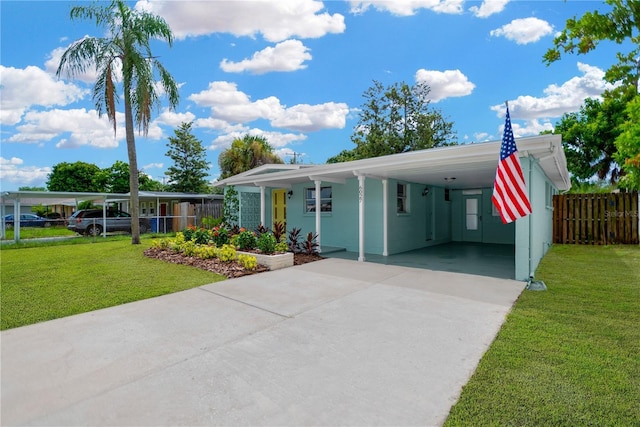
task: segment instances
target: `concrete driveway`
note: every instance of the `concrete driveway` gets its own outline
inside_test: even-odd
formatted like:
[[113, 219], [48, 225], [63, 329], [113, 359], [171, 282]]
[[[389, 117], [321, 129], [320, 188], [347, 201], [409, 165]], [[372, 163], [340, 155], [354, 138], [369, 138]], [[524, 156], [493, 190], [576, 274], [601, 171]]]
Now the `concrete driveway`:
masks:
[[1, 337], [1, 425], [121, 425], [441, 425], [525, 284], [510, 280], [327, 258], [315, 263], [212, 284], [182, 292], [2, 332]]

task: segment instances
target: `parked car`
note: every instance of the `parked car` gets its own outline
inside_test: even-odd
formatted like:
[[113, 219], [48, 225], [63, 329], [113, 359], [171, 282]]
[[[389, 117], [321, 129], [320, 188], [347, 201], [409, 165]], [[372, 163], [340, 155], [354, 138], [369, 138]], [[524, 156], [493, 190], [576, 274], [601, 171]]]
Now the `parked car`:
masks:
[[[47, 219], [34, 214], [20, 214], [20, 227], [48, 227], [52, 225], [51, 221]], [[9, 214], [4, 217], [4, 221], [6, 229], [12, 229], [15, 224], [14, 214]]]
[[58, 226], [64, 226], [66, 225], [66, 221], [63, 217], [61, 213], [55, 212], [49, 212], [41, 216], [43, 216], [43, 217], [50, 220], [51, 224], [51, 225]]
[[[102, 234], [104, 223], [102, 209], [85, 209], [75, 212], [68, 220], [68, 229], [77, 233], [95, 236]], [[131, 232], [131, 215], [126, 212], [118, 210], [106, 210], [106, 232], [122, 231]], [[150, 224], [148, 218], [139, 218], [140, 233], [147, 233], [150, 229]]]

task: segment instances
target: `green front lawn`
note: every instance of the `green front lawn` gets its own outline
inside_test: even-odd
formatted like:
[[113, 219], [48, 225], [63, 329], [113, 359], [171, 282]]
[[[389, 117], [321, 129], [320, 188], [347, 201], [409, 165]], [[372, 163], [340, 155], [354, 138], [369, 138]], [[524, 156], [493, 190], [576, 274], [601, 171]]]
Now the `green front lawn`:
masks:
[[536, 278], [546, 283], [548, 291], [524, 291], [512, 310], [493, 344], [482, 359], [474, 375], [464, 388], [459, 401], [452, 409], [445, 426], [581, 426], [585, 425], [612, 426], [640, 425], [640, 246], [609, 246], [605, 247], [560, 245], [553, 247], [540, 264]]
[[[77, 234], [69, 230], [63, 226], [54, 226], [50, 227], [20, 227], [20, 239], [46, 238], [50, 237], [73, 236]], [[14, 240], [14, 229], [7, 229], [5, 232], [5, 240]]]
[[2, 330], [67, 316], [179, 291], [222, 280], [224, 276], [187, 266], [173, 264], [145, 257], [143, 251], [151, 245], [150, 238], [144, 238], [142, 245], [131, 245], [130, 235], [117, 238], [75, 239], [73, 245], [60, 243], [50, 246], [10, 248], [3, 245], [0, 255], [0, 326]]

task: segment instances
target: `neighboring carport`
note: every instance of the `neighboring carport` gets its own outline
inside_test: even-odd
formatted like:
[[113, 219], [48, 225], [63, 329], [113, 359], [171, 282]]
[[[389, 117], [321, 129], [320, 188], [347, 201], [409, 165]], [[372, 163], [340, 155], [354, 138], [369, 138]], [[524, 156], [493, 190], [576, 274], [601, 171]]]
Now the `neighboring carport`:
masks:
[[[109, 202], [128, 200], [129, 196], [125, 194], [102, 193], [88, 192], [62, 192], [22, 191], [8, 191], [1, 194], [0, 211], [0, 218], [3, 220], [0, 228], [0, 235], [3, 240], [5, 237], [5, 227], [4, 220], [6, 204], [12, 203], [14, 213], [21, 213], [21, 204], [28, 204], [32, 206], [40, 204], [45, 205], [60, 205], [77, 206], [79, 202], [86, 201], [90, 201], [102, 204], [104, 213], [103, 217], [104, 225], [103, 229], [106, 230], [106, 207]], [[16, 221], [14, 228], [14, 239], [17, 243], [20, 239], [20, 221]]]

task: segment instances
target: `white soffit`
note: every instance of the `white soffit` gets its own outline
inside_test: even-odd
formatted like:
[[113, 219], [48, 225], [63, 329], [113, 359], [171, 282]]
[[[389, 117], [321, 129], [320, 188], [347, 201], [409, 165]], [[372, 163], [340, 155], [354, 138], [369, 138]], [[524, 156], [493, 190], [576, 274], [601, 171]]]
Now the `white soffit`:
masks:
[[[484, 143], [453, 146], [411, 152], [341, 163], [312, 166], [302, 169], [271, 173], [264, 175], [242, 176], [242, 174], [222, 180], [219, 185], [265, 185], [269, 182], [288, 183], [299, 183], [307, 181], [313, 177], [319, 177], [328, 182], [338, 182], [353, 177], [354, 171], [367, 176], [405, 180], [423, 184], [455, 188], [475, 188], [479, 186], [492, 186], [498, 161], [501, 141]], [[517, 139], [520, 156], [532, 156], [540, 160], [540, 165], [546, 174], [560, 190], [566, 190], [570, 184], [560, 135], [543, 135]], [[444, 178], [455, 177], [454, 181], [446, 182]]]

